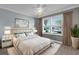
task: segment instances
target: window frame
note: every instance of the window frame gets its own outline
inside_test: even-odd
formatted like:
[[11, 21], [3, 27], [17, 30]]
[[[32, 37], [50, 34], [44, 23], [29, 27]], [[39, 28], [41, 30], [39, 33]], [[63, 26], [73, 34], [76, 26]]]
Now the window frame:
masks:
[[[55, 35], [59, 35], [63, 36], [63, 14], [57, 14], [57, 15], [46, 17], [42, 19], [42, 31], [43, 34], [48, 34]], [[52, 17], [53, 17], [58, 15], [62, 15], [62, 21], [60, 26], [62, 27], [61, 29], [61, 31], [62, 29], [61, 34], [57, 33], [53, 33], [52, 30]], [[44, 20], [48, 20], [46, 19], [50, 19], [51, 23], [50, 21], [50, 32], [45, 33], [47, 32], [44, 32], [44, 28], [45, 26], [43, 24], [44, 24]]]

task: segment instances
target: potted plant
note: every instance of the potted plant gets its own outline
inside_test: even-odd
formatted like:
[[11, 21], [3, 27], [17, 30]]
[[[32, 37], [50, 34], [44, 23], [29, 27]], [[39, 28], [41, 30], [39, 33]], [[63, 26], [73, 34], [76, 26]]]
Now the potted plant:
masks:
[[79, 49], [79, 28], [77, 24], [72, 28], [71, 29], [71, 37], [72, 43], [72, 47], [77, 49], [78, 47]]

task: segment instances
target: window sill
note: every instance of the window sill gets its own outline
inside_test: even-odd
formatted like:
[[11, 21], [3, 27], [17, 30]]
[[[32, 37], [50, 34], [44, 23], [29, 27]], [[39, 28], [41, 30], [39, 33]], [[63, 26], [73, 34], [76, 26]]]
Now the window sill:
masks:
[[45, 34], [52, 35], [63, 36], [63, 34], [53, 33], [42, 33]]

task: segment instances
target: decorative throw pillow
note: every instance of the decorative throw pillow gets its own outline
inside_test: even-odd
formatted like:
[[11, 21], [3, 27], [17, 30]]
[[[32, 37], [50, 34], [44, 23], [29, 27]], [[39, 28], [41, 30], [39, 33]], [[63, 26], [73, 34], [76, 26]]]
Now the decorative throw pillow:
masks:
[[14, 35], [18, 38], [22, 39], [26, 39], [26, 36], [24, 32], [22, 33], [17, 33]]

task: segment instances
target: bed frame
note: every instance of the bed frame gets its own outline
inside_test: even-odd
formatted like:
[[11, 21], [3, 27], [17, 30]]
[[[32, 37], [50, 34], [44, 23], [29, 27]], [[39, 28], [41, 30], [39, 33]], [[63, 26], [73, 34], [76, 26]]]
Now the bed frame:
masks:
[[49, 44], [37, 52], [33, 54], [35, 55], [39, 55], [49, 48], [51, 45], [52, 44]]

